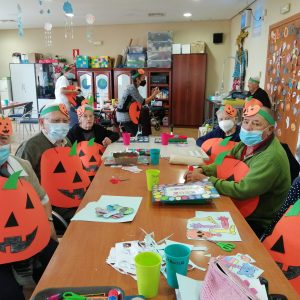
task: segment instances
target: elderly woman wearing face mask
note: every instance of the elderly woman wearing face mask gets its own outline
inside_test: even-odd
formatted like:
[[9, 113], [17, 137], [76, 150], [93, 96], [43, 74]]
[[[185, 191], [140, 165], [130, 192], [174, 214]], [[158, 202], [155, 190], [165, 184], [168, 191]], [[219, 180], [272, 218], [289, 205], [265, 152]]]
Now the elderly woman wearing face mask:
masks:
[[[47, 245], [47, 240], [43, 241], [45, 245], [41, 251], [32, 256], [27, 252], [27, 259], [22, 260], [10, 257], [10, 262], [5, 261], [5, 256], [11, 249], [15, 249], [15, 253], [20, 254], [28, 249], [35, 239], [41, 233], [37, 233], [32, 239], [30, 243], [26, 239], [27, 235], [23, 234], [24, 240], [15, 236], [15, 231], [11, 236], [7, 236], [4, 240], [0, 241], [0, 248], [5, 250], [1, 257], [0, 264], [0, 299], [15, 299], [24, 300], [22, 289], [23, 286], [32, 286], [34, 282], [38, 281], [51, 258], [57, 246], [57, 239], [55, 230], [52, 222], [53, 220], [51, 214], [52, 209], [47, 195], [44, 190], [40, 185], [38, 180], [29, 162], [14, 156], [10, 154], [10, 147], [12, 131], [11, 121], [0, 114], [0, 177], [3, 183], [3, 178], [9, 178], [13, 174], [20, 171], [20, 176], [18, 180], [21, 179], [28, 182], [32, 186], [46, 213], [41, 216], [45, 225], [49, 223], [50, 231], [44, 231], [45, 227], [38, 229], [43, 234], [51, 234], [51, 238]], [[15, 204], [1, 195], [0, 211], [2, 219], [0, 223], [0, 230], [3, 237], [6, 227], [17, 228], [18, 232], [25, 230], [20, 220], [26, 219], [25, 205], [23, 212], [20, 208], [14, 215], [13, 210]], [[9, 226], [5, 219], [5, 212], [10, 211], [13, 221]], [[33, 225], [37, 226], [38, 223], [33, 219], [33, 224], [27, 223], [26, 229]], [[36, 209], [36, 203], [32, 208], [30, 205], [29, 209]], [[10, 188], [6, 187], [7, 191]]]
[[70, 141], [66, 137], [69, 130], [69, 115], [66, 107], [62, 104], [52, 104], [44, 106], [41, 111], [40, 115], [39, 122], [41, 128], [41, 132], [37, 134], [21, 144], [17, 150], [16, 155], [30, 162], [38, 178], [40, 179], [40, 163], [43, 152], [50, 148], [58, 146], [71, 146]]
[[239, 134], [240, 132], [240, 127], [237, 123], [237, 113], [236, 109], [229, 105], [228, 105], [220, 107], [220, 108], [216, 113], [219, 125], [212, 131], [205, 135], [199, 138], [198, 138], [196, 142], [199, 147], [201, 147], [204, 142], [209, 139], [214, 138], [222, 138], [231, 137], [231, 141], [239, 142], [240, 140]]

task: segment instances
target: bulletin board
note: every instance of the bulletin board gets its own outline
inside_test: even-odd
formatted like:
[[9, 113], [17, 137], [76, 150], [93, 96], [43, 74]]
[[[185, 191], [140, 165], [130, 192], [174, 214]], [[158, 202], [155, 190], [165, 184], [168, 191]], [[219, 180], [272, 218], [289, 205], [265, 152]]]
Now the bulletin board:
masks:
[[268, 93], [272, 102], [273, 107], [275, 111], [276, 125], [276, 134], [280, 141], [288, 144], [292, 152], [296, 153], [297, 143], [299, 147], [298, 135], [299, 137], [300, 109], [300, 58], [299, 54], [300, 48], [300, 13], [299, 13], [280, 22], [270, 26], [269, 30], [267, 56], [265, 84], [265, 89]]

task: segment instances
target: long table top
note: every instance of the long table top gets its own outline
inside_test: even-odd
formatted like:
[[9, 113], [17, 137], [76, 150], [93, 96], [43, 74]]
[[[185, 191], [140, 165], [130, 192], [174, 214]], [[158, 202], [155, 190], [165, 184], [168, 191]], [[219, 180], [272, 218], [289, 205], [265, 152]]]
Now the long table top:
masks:
[[[111, 248], [118, 242], [143, 239], [144, 235], [139, 228], [143, 228], [146, 232], [154, 232], [157, 241], [173, 233], [172, 240], [208, 247], [208, 251], [212, 256], [223, 255], [229, 255], [213, 243], [206, 241], [192, 241], [186, 239], [186, 225], [187, 219], [194, 217], [197, 210], [214, 211], [229, 211], [239, 231], [243, 242], [235, 242], [237, 248], [231, 253], [247, 253], [256, 260], [256, 265], [264, 270], [263, 276], [269, 281], [270, 292], [285, 294], [290, 300], [299, 298], [290, 284], [234, 205], [230, 198], [223, 196], [206, 205], [173, 205], [151, 204], [151, 194], [146, 187], [145, 172], [135, 174], [119, 169], [101, 166], [99, 170], [86, 194], [80, 207], [85, 206], [88, 202], [98, 200], [101, 195], [143, 196], [143, 200], [135, 219], [130, 223], [100, 223], [76, 221], [71, 222], [53, 257], [36, 288], [34, 294], [43, 289], [53, 287], [115, 285], [123, 289], [126, 295], [137, 295], [137, 283], [129, 276], [123, 275], [116, 271], [105, 262]], [[159, 167], [161, 171], [160, 183], [171, 183], [182, 182], [186, 167], [169, 165], [167, 159], [161, 159]], [[161, 274], [159, 293], [155, 299], [176, 299], [174, 290], [168, 287], [166, 280]], [[207, 268], [209, 258], [204, 256], [202, 251], [192, 251], [191, 260], [198, 265]], [[206, 274], [202, 271], [195, 269], [187, 273], [189, 277], [202, 280]], [[117, 184], [111, 184], [109, 180], [113, 175], [130, 179]], [[145, 170], [148, 167], [142, 166]]]

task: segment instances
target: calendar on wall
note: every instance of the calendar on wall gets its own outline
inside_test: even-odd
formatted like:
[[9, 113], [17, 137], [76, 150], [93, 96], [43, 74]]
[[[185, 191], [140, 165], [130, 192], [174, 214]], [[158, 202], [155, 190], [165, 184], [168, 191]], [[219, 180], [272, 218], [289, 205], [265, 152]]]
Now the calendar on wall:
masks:
[[280, 22], [270, 26], [269, 31], [266, 68], [265, 89], [268, 93], [272, 102], [273, 107], [275, 111], [276, 127], [276, 134], [280, 141], [288, 144], [292, 152], [295, 154], [296, 150], [300, 148], [299, 128], [300, 118], [300, 58], [299, 54], [300, 48], [300, 14], [297, 14]]

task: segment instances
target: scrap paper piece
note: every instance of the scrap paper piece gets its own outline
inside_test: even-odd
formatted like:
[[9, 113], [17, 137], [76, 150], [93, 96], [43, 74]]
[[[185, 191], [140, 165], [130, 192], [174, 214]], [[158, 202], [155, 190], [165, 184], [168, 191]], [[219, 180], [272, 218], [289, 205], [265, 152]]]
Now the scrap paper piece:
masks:
[[177, 277], [179, 289], [179, 293], [182, 300], [199, 300], [202, 286], [202, 281], [195, 280], [177, 273]]
[[196, 211], [196, 217], [188, 220], [187, 225], [187, 238], [195, 240], [202, 240], [209, 239], [213, 241], [241, 241], [241, 239], [238, 231], [229, 212], [214, 212]]
[[[80, 221], [103, 222], [114, 223], [127, 222], [131, 222], [134, 218], [139, 208], [140, 204], [142, 200], [142, 197], [138, 197], [116, 196], [102, 195], [98, 201], [88, 203], [85, 207], [75, 214], [71, 221]], [[129, 207], [134, 210], [131, 214], [125, 215], [121, 218], [103, 218], [98, 216], [96, 212], [96, 208], [102, 207], [113, 206], [117, 205], [124, 207]]]
[[250, 257], [251, 256], [238, 254], [239, 255], [231, 256], [223, 256], [221, 261], [227, 268], [227, 269], [241, 277], [242, 279], [251, 278], [258, 278], [264, 271], [251, 263], [250, 264], [249, 258], [252, 260], [250, 261], [254, 260]]

